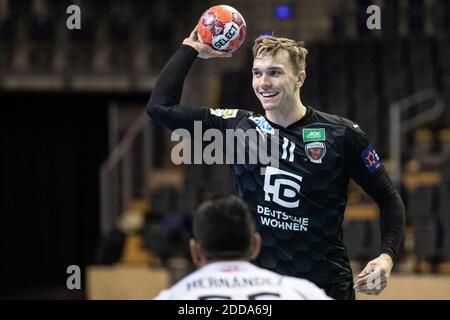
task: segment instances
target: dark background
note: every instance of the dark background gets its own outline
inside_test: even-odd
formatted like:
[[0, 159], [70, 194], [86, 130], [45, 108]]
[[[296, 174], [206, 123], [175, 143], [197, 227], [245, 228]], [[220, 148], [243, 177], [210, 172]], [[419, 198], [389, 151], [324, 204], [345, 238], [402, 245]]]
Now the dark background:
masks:
[[67, 276], [65, 272], [68, 265], [75, 264], [82, 267], [94, 261], [96, 243], [98, 239], [99, 215], [99, 181], [98, 176], [100, 164], [107, 157], [107, 108], [109, 100], [115, 95], [107, 94], [42, 93], [13, 92], [1, 94], [0, 132], [1, 146], [1, 193], [0, 210], [1, 214], [0, 231], [0, 286], [2, 293], [9, 292], [8, 296], [20, 293], [23, 298], [25, 289], [34, 287], [52, 290], [53, 287], [64, 286]]

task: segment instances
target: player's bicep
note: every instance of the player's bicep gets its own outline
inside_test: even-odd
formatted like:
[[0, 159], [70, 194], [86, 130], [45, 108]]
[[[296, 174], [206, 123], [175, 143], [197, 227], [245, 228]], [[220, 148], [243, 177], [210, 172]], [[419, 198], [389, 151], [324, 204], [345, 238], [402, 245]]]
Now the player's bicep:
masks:
[[208, 112], [208, 108], [202, 107], [193, 106], [177, 105], [165, 106], [153, 105], [149, 104], [147, 107], [147, 111], [148, 115], [161, 125], [170, 129], [171, 130], [182, 129], [186, 129], [193, 133], [194, 126], [196, 122], [201, 123], [204, 121]]
[[369, 145], [360, 152], [360, 159], [356, 161], [352, 171], [351, 177], [373, 200], [377, 202], [380, 207], [383, 205], [380, 201], [384, 201], [385, 197], [396, 194], [397, 192], [388, 175], [385, 168], [381, 162], [381, 160], [372, 145]]
[[347, 138], [346, 147], [346, 168], [351, 178], [356, 182], [363, 187], [369, 183], [372, 177], [376, 175], [378, 171], [383, 170], [382, 162], [373, 145], [372, 146], [363, 131], [359, 130], [351, 130], [347, 132], [346, 140]]
[[220, 109], [210, 108], [207, 117], [207, 122], [209, 127], [214, 128], [219, 128], [223, 133], [227, 129], [231, 129], [235, 128], [240, 118], [243, 116], [244, 112], [238, 109]]

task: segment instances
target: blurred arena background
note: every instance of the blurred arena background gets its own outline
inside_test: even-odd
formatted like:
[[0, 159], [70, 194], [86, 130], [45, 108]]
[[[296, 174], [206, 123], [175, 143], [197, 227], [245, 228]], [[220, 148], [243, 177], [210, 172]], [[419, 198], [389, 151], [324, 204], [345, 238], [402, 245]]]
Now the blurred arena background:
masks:
[[[194, 0], [0, 0], [0, 130], [1, 147], [0, 298], [12, 299], [149, 299], [192, 269], [187, 248], [191, 212], [197, 204], [217, 193], [225, 194], [235, 192], [228, 168], [224, 166], [174, 166], [170, 159], [170, 133], [147, 118], [144, 109], [159, 71], [184, 38], [188, 35], [204, 10], [218, 2]], [[251, 41], [261, 33], [270, 33], [305, 41], [310, 53], [307, 60], [307, 80], [302, 90], [302, 101], [324, 111], [353, 119], [365, 130], [400, 189], [407, 208], [407, 226], [399, 263], [395, 267], [389, 288], [378, 299], [450, 299], [450, 0], [311, 0], [283, 1], [270, 0], [222, 1], [238, 9], [246, 20], [249, 33], [244, 45], [231, 59], [204, 61], [195, 64], [186, 85], [182, 101], [193, 104], [261, 110], [251, 88]], [[355, 273], [376, 255], [379, 245], [378, 208], [352, 183], [344, 225], [345, 238]], [[82, 290], [67, 290], [68, 265], [79, 265], [82, 272]], [[81, 30], [68, 30], [66, 8], [73, 3], [81, 8]], [[381, 30], [369, 30], [366, 25], [368, 5], [377, 4], [381, 10]]]

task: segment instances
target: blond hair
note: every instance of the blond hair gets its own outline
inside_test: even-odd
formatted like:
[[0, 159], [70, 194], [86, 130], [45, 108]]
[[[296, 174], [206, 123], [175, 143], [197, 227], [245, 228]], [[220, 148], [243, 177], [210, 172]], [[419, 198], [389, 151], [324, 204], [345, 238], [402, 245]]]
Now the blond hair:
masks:
[[255, 39], [253, 49], [253, 53], [254, 59], [260, 58], [263, 55], [269, 55], [273, 57], [276, 57], [279, 51], [285, 49], [288, 53], [293, 67], [295, 72], [298, 73], [305, 70], [306, 64], [306, 55], [308, 54], [308, 50], [304, 47], [304, 42], [299, 42], [286, 38], [277, 37], [271, 36], [261, 36]]

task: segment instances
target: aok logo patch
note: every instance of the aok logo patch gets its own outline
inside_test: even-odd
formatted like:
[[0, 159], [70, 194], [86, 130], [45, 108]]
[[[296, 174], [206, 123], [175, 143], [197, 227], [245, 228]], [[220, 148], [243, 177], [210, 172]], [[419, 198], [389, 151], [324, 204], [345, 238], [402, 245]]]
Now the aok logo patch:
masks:
[[304, 142], [317, 141], [326, 141], [325, 130], [324, 128], [311, 128], [309, 129], [303, 129], [303, 140]]
[[361, 154], [361, 158], [370, 173], [374, 172], [381, 164], [381, 161], [373, 146], [372, 145], [368, 145], [366, 149], [363, 150]]
[[326, 153], [326, 147], [325, 143], [321, 142], [312, 142], [305, 145], [305, 152], [310, 161], [314, 163], [322, 163], [322, 160]]

